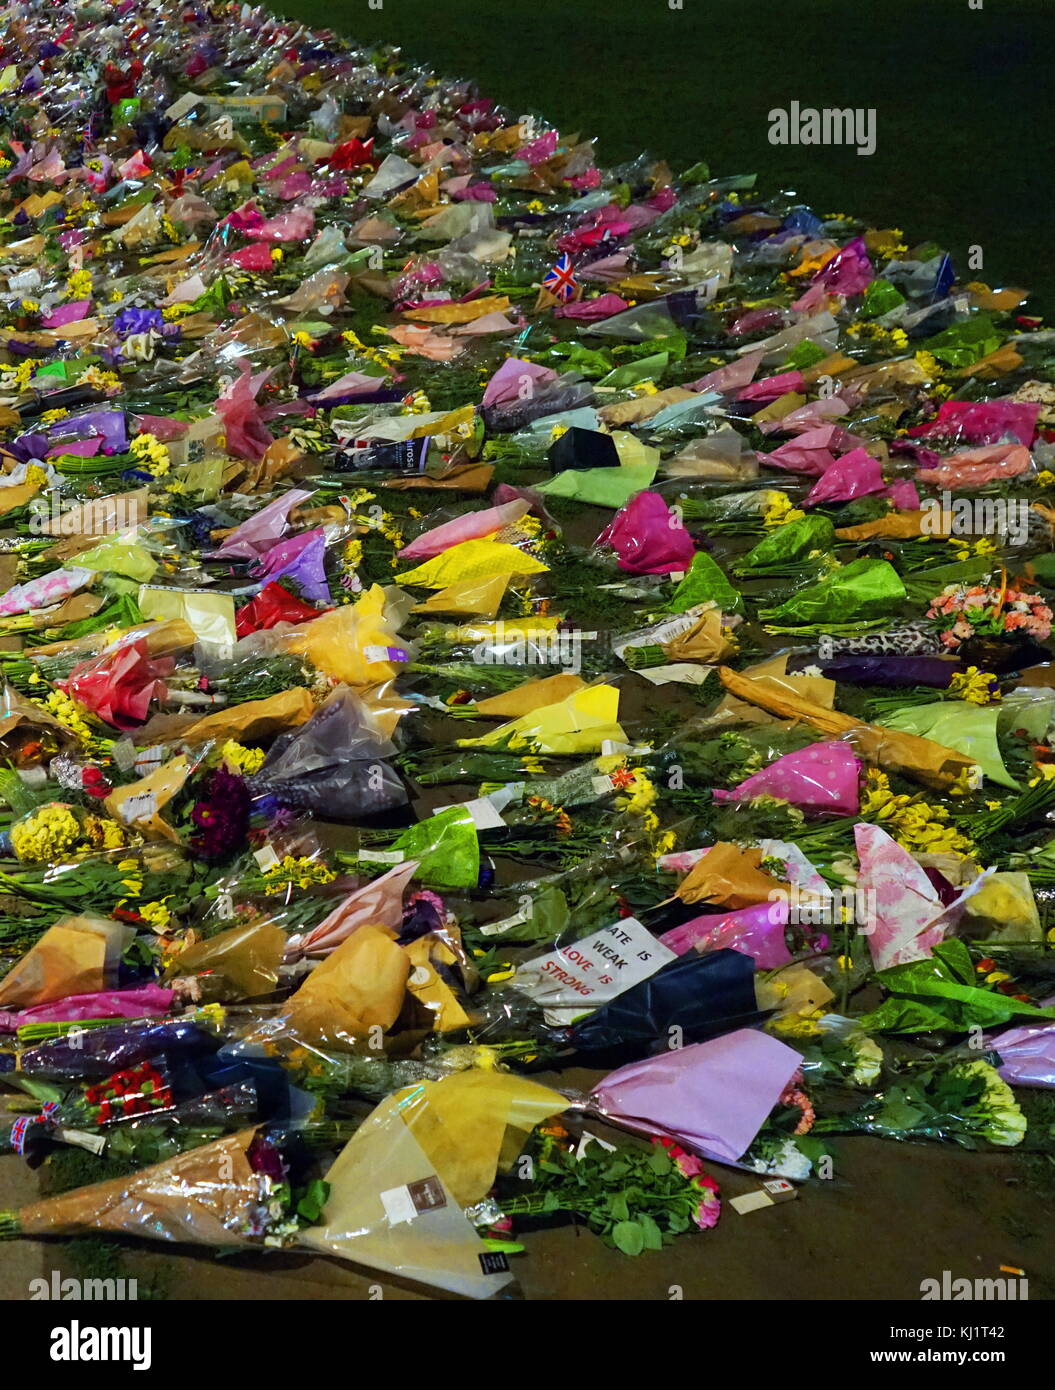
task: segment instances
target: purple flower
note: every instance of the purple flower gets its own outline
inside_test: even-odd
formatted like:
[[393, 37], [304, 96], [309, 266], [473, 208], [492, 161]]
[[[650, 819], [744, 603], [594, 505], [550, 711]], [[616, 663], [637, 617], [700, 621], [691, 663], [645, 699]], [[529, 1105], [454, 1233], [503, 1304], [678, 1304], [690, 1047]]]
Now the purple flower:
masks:
[[191, 811], [191, 821], [200, 833], [191, 839], [191, 848], [207, 862], [219, 862], [238, 852], [245, 844], [249, 828], [250, 796], [244, 780], [220, 766], [208, 775], [204, 795], [194, 805]]
[[134, 334], [144, 333], [151, 329], [161, 331], [165, 323], [160, 310], [131, 306], [120, 311], [115, 318], [113, 328], [118, 337], [124, 338]]

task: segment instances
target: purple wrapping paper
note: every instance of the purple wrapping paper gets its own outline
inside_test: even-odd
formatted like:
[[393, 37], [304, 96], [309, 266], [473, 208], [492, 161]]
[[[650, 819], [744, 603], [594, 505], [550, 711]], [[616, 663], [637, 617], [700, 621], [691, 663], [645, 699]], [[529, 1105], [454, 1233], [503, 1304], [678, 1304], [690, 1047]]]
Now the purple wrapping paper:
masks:
[[[1001, 1077], [1011, 1085], [1055, 1088], [1055, 1026], [1049, 1022], [1037, 1022], [1008, 1029], [997, 1036], [987, 1036], [986, 1041], [998, 1054], [1001, 1060], [998, 1070]], [[1055, 999], [1044, 1000], [1045, 1008], [1055, 1003]]]
[[306, 600], [331, 603], [331, 596], [325, 573], [325, 532], [321, 527], [283, 540], [266, 552], [250, 569], [251, 576], [266, 582], [288, 577], [299, 585]]
[[714, 1161], [736, 1163], [745, 1153], [802, 1061], [799, 1053], [769, 1035], [746, 1028], [725, 1036], [679, 1049], [616, 1069], [589, 1095], [588, 1108], [617, 1126], [651, 1137], [670, 1137]]
[[947, 690], [954, 674], [963, 670], [962, 663], [937, 657], [921, 656], [895, 657], [884, 655], [847, 655], [821, 665], [822, 674], [829, 679], [848, 683], [892, 687], [920, 685]]

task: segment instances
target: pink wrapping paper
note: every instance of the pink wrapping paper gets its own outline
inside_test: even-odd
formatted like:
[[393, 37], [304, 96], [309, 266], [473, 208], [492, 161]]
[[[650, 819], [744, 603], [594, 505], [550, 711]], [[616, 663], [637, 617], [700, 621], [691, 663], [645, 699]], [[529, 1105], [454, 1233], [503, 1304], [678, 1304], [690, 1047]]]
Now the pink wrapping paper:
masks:
[[729, 364], [709, 373], [693, 382], [687, 384], [687, 389], [702, 392], [716, 392], [722, 394], [731, 394], [750, 385], [762, 361], [765, 353], [759, 352], [745, 355]]
[[597, 538], [597, 546], [609, 546], [615, 551], [620, 569], [633, 574], [661, 574], [688, 570], [695, 552], [695, 543], [677, 515], [671, 511], [661, 494], [647, 491], [638, 494], [619, 512]]
[[231, 456], [259, 463], [274, 440], [266, 426], [256, 396], [271, 374], [270, 370], [254, 375], [247, 363], [237, 379], [221, 394], [216, 403], [216, 411], [224, 421], [227, 451]]
[[465, 514], [424, 533], [398, 553], [401, 560], [425, 561], [466, 540], [484, 538], [513, 523], [530, 511], [530, 502], [519, 499], [480, 511]]
[[835, 461], [826, 469], [803, 501], [803, 507], [810, 507], [829, 502], [849, 501], [859, 497], [885, 492], [886, 487], [879, 461], [862, 449], [853, 450]]
[[24, 584], [15, 585], [0, 598], [0, 615], [10, 616], [45, 608], [63, 601], [96, 579], [96, 572], [80, 567], [57, 569]]
[[678, 926], [660, 936], [659, 941], [680, 956], [692, 949], [702, 953], [725, 948], [733, 949], [752, 958], [759, 969], [774, 969], [790, 963], [792, 959], [785, 942], [784, 931], [789, 915], [787, 898], [777, 898], [773, 902], [754, 905], [728, 913], [706, 914]]
[[[998, 1070], [1002, 1078], [1010, 1084], [1055, 1089], [1055, 1024], [1039, 1021], [1009, 1029], [994, 1036], [986, 1036], [986, 1045], [997, 1052], [1001, 1060]], [[1046, 999], [1043, 1006], [1050, 1007], [1055, 1000]]]
[[976, 489], [990, 482], [1023, 474], [1032, 468], [1032, 458], [1029, 448], [1016, 444], [998, 444], [964, 451], [949, 456], [939, 467], [917, 469], [916, 480], [937, 488], [956, 489]]
[[806, 384], [800, 371], [791, 371], [766, 378], [745, 388], [738, 393], [736, 399], [740, 401], [756, 402], [762, 405], [772, 401], [789, 392], [801, 392]]
[[481, 402], [483, 407], [512, 402], [523, 397], [523, 393], [529, 392], [531, 387], [551, 383], [557, 379], [558, 374], [551, 369], [513, 357], [506, 359], [488, 381]]
[[630, 307], [629, 303], [613, 292], [608, 292], [593, 299], [557, 306], [554, 310], [554, 316], [575, 321], [590, 322], [612, 317]]
[[863, 292], [874, 277], [874, 270], [868, 258], [866, 246], [862, 237], [856, 237], [845, 245], [837, 254], [822, 267], [812, 279], [811, 284], [820, 287], [827, 293], [849, 297]]
[[271, 502], [226, 537], [221, 547], [212, 553], [212, 558], [236, 558], [255, 559], [268, 550], [284, 533], [288, 524], [288, 515], [293, 508], [306, 501], [313, 495], [312, 491], [294, 489]]
[[966, 902], [989, 876], [982, 874], [947, 907], [943, 905], [921, 866], [880, 827], [867, 823], [860, 823], [854, 827], [859, 866], [857, 889], [867, 894], [874, 892], [875, 921], [866, 937], [876, 970], [927, 958], [959, 920]]
[[418, 865], [418, 860], [410, 860], [393, 868], [381, 877], [356, 889], [321, 922], [306, 934], [290, 936], [284, 958], [288, 962], [301, 957], [325, 957], [363, 925], [374, 925], [396, 929], [401, 925], [403, 894]]
[[1002, 400], [977, 402], [951, 400], [943, 402], [935, 419], [925, 424], [909, 429], [908, 434], [913, 437], [958, 435], [964, 442], [981, 445], [996, 444], [1009, 438], [1025, 446], [1032, 444], [1036, 431], [1037, 419], [1041, 408], [1039, 403]]
[[811, 745], [799, 751], [782, 756], [731, 791], [715, 790], [715, 800], [736, 801], [761, 796], [772, 796], [808, 811], [844, 816], [857, 814], [859, 807], [859, 782], [861, 763], [845, 742], [830, 741]]
[[150, 983], [133, 989], [109, 991], [69, 996], [57, 1001], [14, 1012], [0, 1010], [0, 1032], [15, 1032], [18, 1028], [34, 1023], [71, 1022], [102, 1018], [132, 1018], [159, 1017], [168, 1013], [172, 1005], [173, 991]]

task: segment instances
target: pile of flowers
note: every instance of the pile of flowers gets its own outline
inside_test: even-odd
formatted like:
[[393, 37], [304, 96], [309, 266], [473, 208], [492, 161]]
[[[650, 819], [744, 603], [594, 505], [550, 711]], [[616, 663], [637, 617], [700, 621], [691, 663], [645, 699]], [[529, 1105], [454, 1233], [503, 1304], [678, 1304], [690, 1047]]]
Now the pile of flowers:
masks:
[[[1055, 1010], [1050, 1001], [1055, 795], [1051, 403], [1055, 348], [1019, 291], [992, 288], [935, 245], [698, 165], [679, 172], [648, 156], [613, 171], [596, 164], [592, 142], [516, 113], [381, 46], [367, 51], [248, 6], [15, 4], [5, 33], [0, 116], [0, 423], [4, 589], [0, 596], [0, 1062], [2, 1163], [41, 1162], [65, 1187], [0, 1218], [0, 1235], [124, 1235], [335, 1256], [459, 1295], [488, 1298], [529, 1267], [539, 1226], [579, 1224], [617, 1252], [642, 1259], [716, 1225], [724, 1170], [805, 1184], [854, 1169], [854, 1135], [1055, 1153], [1038, 1087], [1055, 1087]], [[983, 533], [948, 530], [963, 501]]]

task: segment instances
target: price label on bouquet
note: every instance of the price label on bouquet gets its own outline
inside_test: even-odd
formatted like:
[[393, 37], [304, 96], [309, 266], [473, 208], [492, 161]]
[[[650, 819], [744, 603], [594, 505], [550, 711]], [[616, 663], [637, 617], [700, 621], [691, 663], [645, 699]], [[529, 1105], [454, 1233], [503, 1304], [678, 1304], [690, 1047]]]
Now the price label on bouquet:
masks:
[[546, 1021], [555, 1025], [568, 1024], [578, 1017], [607, 1003], [678, 957], [658, 940], [635, 918], [626, 918], [573, 945], [555, 951], [527, 963], [516, 972], [515, 987], [544, 1007]]

